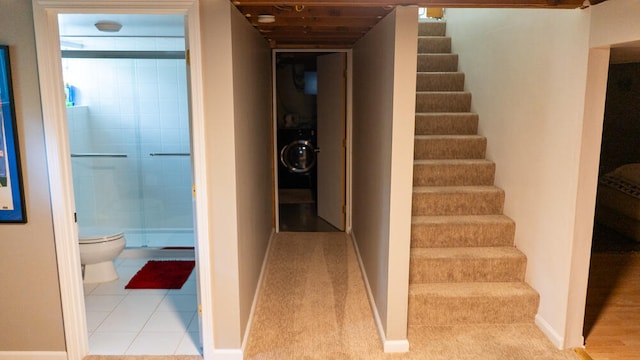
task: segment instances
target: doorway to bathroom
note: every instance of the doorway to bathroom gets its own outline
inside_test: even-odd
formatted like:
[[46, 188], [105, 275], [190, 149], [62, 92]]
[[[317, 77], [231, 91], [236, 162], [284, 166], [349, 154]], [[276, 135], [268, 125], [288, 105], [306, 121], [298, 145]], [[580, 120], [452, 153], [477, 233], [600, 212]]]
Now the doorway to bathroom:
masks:
[[77, 224], [80, 239], [123, 232], [127, 248], [114, 260], [119, 279], [108, 282], [87, 282], [86, 269], [89, 265], [84, 264], [84, 294], [90, 355], [200, 355], [196, 278], [194, 271], [178, 289], [128, 289], [131, 278], [149, 262], [186, 262], [195, 260], [194, 214], [193, 210], [191, 148], [184, 15], [94, 14], [59, 14], [58, 18], [63, 79], [66, 97], [67, 123]]
[[276, 178], [278, 231], [311, 232], [345, 231], [348, 226], [347, 207], [347, 185], [348, 105], [348, 71], [349, 51], [328, 51], [274, 50], [274, 119]]

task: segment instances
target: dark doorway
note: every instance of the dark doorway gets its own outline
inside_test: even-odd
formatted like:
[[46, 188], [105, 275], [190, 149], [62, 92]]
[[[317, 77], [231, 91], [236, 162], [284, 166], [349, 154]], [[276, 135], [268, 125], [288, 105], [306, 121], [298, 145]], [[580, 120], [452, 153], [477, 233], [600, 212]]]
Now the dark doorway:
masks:
[[[275, 54], [276, 110], [277, 124], [276, 129], [277, 145], [278, 197], [279, 223], [280, 231], [316, 232], [323, 231], [341, 231], [340, 226], [318, 215], [318, 192], [319, 188], [318, 163], [330, 161], [327, 156], [330, 152], [328, 148], [320, 149], [318, 135], [319, 112], [318, 105], [318, 58], [331, 53], [305, 52], [279, 52]], [[344, 192], [344, 181], [340, 191]], [[344, 160], [339, 161], [344, 165]], [[320, 202], [327, 201], [323, 198]]]
[[638, 312], [636, 285], [640, 273], [640, 214], [636, 212], [640, 207], [640, 197], [635, 193], [635, 189], [640, 189], [640, 101], [640, 62], [629, 63], [611, 63], [609, 69], [601, 150], [592, 247], [584, 326], [586, 349], [593, 356], [606, 356], [630, 349], [625, 343], [637, 340], [637, 328], [632, 328], [636, 322], [624, 315], [624, 319], [620, 317], [622, 313], [629, 314]]

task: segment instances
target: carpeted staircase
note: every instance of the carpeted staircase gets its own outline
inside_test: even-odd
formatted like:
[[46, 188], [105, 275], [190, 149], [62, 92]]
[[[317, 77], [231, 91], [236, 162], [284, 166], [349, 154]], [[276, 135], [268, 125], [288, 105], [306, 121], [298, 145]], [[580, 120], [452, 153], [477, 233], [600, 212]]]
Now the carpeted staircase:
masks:
[[409, 325], [426, 325], [430, 326], [451, 325], [533, 323], [539, 301], [539, 294], [524, 282], [527, 257], [514, 247], [515, 223], [502, 214], [505, 194], [503, 190], [494, 186], [495, 163], [485, 159], [486, 138], [477, 134], [479, 116], [471, 111], [471, 93], [464, 91], [464, 73], [458, 72], [458, 56], [451, 53], [451, 39], [445, 36], [446, 22], [423, 22], [419, 27], [415, 146], [409, 305]]

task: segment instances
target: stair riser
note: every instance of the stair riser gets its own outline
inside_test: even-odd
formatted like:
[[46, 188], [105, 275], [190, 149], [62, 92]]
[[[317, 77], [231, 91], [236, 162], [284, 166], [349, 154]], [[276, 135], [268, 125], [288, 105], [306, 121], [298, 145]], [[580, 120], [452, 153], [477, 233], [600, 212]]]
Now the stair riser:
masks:
[[445, 36], [446, 30], [446, 23], [442, 22], [419, 22], [419, 36]]
[[418, 42], [418, 53], [422, 54], [431, 53], [451, 53], [451, 38], [442, 36], [430, 36], [428, 37], [419, 37]]
[[538, 309], [539, 298], [533, 294], [528, 295], [501, 297], [458, 297], [454, 298], [410, 295], [409, 300], [409, 325], [425, 325], [434, 326], [480, 324], [502, 324], [529, 323], [533, 322]]
[[514, 244], [515, 224], [511, 222], [499, 222], [491, 224], [490, 223], [434, 224], [412, 224], [411, 231], [411, 247], [416, 248], [459, 247], [478, 247], [501, 246], [510, 246]]
[[418, 54], [417, 63], [417, 70], [420, 72], [456, 72], [458, 69], [458, 54]]
[[419, 73], [417, 76], [417, 91], [464, 91], [464, 83], [465, 77], [464, 73], [456, 72], [446, 72], [442, 73]]
[[487, 164], [453, 165], [414, 165], [413, 182], [414, 186], [462, 186], [485, 185], [493, 185], [494, 181], [495, 166], [492, 162]]
[[422, 92], [416, 94], [416, 112], [420, 113], [427, 112], [469, 112], [471, 109], [471, 94], [464, 92]]
[[414, 158], [418, 160], [429, 159], [482, 159], [485, 157], [486, 145], [486, 138], [446, 139], [436, 138], [434, 139], [416, 139], [414, 145]]
[[416, 126], [415, 131], [417, 135], [470, 135], [477, 134], [478, 124], [478, 118], [477, 114], [468, 113], [470, 114], [422, 114], [416, 115]]
[[526, 257], [516, 257], [488, 259], [478, 258], [458, 259], [452, 258], [444, 259], [427, 259], [412, 255], [410, 269], [410, 284], [429, 283], [458, 282], [512, 282], [523, 281], [526, 268]]
[[456, 193], [413, 193], [412, 212], [412, 216], [456, 215], [483, 215], [502, 214], [504, 199], [504, 193], [499, 191], [494, 192]]

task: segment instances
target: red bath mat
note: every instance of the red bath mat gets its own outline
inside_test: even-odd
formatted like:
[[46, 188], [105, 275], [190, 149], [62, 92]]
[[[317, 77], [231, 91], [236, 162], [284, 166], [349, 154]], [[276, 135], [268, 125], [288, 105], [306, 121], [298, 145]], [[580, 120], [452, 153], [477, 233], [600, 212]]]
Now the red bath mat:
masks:
[[195, 265], [195, 261], [189, 260], [178, 260], [164, 261], [150, 260], [134, 275], [124, 289], [180, 289], [191, 273]]

